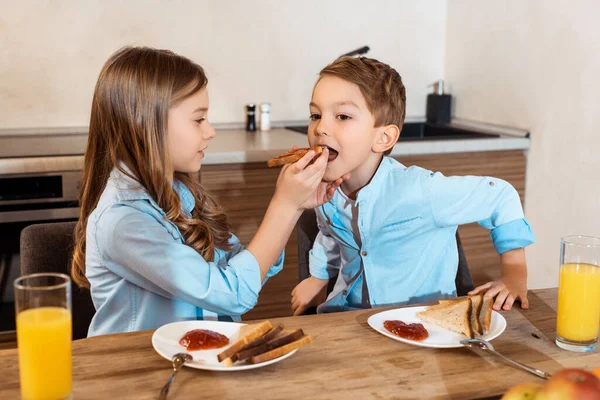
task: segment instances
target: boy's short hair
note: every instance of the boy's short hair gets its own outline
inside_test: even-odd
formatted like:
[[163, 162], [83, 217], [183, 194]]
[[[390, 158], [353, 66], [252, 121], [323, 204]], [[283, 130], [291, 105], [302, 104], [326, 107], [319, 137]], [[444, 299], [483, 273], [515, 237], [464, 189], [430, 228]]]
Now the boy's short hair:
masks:
[[[345, 56], [337, 59], [320, 71], [319, 78], [326, 76], [334, 76], [355, 84], [359, 87], [369, 110], [375, 119], [375, 127], [393, 124], [401, 130], [405, 119], [406, 107], [406, 91], [400, 75], [395, 69], [386, 64], [374, 59], [365, 57], [355, 57]], [[390, 155], [391, 148], [383, 154]]]

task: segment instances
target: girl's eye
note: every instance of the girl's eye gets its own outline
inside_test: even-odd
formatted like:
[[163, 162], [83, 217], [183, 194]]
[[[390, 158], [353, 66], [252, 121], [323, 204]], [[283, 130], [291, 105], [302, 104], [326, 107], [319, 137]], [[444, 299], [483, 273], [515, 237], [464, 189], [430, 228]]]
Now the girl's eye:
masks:
[[201, 118], [199, 119], [198, 119], [195, 121], [199, 124], [203, 122], [204, 120], [205, 122], [205, 118]]
[[338, 114], [338, 119], [343, 120], [341, 121], [350, 120], [351, 118], [351, 117], [347, 115], [341, 114], [339, 116]]
[[320, 115], [318, 114], [311, 114], [310, 116], [310, 120], [314, 121], [320, 119]]

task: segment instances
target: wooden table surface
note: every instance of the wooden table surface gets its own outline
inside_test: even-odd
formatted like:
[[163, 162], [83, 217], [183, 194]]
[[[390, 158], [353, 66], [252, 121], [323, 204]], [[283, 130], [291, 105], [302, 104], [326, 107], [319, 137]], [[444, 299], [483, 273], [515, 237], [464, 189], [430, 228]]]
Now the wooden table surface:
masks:
[[[453, 349], [432, 349], [413, 346], [392, 340], [372, 330], [367, 323], [367, 317], [381, 310], [368, 310], [332, 314], [272, 319], [273, 324], [279, 322], [290, 328], [301, 328], [313, 337], [313, 342], [285, 360], [260, 369], [235, 372], [214, 372], [182, 368], [172, 388], [169, 399], [332, 399], [345, 398], [368, 399], [426, 399], [443, 398], [462, 399], [495, 397], [519, 382], [542, 380], [488, 355], [465, 348]], [[171, 372], [170, 362], [160, 357], [151, 346], [152, 330], [82, 339], [73, 343], [73, 398], [78, 399], [154, 399]], [[503, 313], [508, 322], [506, 331], [492, 342], [497, 350], [520, 361], [552, 373], [566, 367], [591, 369], [600, 365], [600, 351], [583, 354], [561, 350], [554, 344], [557, 289], [530, 291], [530, 310], [515, 309]], [[16, 350], [0, 350], [0, 398], [11, 399], [20, 397]]]

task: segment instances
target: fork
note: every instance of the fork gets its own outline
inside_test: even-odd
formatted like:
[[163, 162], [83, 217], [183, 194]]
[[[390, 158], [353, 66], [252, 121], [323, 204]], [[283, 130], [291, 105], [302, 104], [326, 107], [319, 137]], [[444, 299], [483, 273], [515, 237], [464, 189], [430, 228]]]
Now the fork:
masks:
[[491, 343], [487, 341], [480, 339], [463, 339], [460, 343], [467, 347], [480, 349], [485, 350], [503, 359], [509, 363], [535, 375], [544, 379], [550, 379], [552, 375], [548, 373], [521, 363], [501, 354], [502, 353], [497, 352]]

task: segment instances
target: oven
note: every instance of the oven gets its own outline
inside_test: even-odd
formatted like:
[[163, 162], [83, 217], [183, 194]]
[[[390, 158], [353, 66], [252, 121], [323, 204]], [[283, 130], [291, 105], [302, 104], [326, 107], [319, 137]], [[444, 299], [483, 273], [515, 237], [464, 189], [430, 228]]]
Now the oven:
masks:
[[87, 130], [51, 130], [44, 132], [28, 130], [13, 131], [0, 130], [0, 238], [0, 326], [0, 331], [14, 330], [14, 296], [12, 283], [20, 274], [19, 258], [20, 234], [23, 228], [32, 224], [50, 222], [76, 221], [79, 215], [78, 194], [83, 164], [83, 156], [87, 139]]

